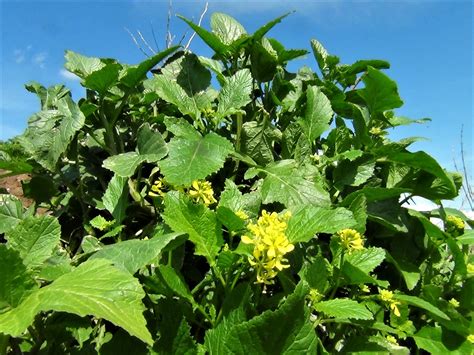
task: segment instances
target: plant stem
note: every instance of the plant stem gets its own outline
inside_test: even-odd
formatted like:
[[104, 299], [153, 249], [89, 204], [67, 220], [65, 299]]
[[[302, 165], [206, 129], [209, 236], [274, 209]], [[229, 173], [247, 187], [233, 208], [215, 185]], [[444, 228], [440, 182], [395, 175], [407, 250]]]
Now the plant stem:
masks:
[[333, 299], [339, 286], [340, 280], [340, 276], [341, 270], [343, 263], [344, 257], [344, 253], [342, 250], [339, 262], [339, 265], [336, 271], [335, 276], [336, 282], [332, 291], [329, 298], [332, 299]]

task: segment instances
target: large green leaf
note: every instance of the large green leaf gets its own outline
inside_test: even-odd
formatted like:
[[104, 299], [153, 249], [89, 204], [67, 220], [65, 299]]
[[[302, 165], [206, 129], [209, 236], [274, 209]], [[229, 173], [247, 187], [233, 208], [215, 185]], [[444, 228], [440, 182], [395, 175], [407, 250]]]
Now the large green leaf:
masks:
[[302, 280], [306, 281], [311, 288], [318, 290], [319, 293], [324, 294], [325, 291], [328, 284], [329, 271], [330, 267], [329, 263], [327, 259], [321, 256], [317, 256], [309, 265], [306, 265], [300, 270], [299, 275]]
[[334, 113], [331, 107], [331, 103], [324, 93], [316, 86], [308, 86], [306, 96], [307, 94], [306, 110], [304, 116], [298, 121], [301, 126], [306, 137], [312, 142], [329, 128], [329, 124]]
[[26, 90], [37, 95], [41, 102], [41, 109], [44, 110], [55, 109], [58, 105], [57, 101], [65, 96], [69, 95], [70, 91], [63, 85], [56, 85], [46, 88], [38, 83], [33, 81], [26, 83], [25, 86]]
[[241, 152], [247, 155], [260, 165], [266, 165], [274, 161], [273, 150], [273, 143], [279, 136], [278, 132], [268, 121], [264, 120], [263, 122], [250, 121], [243, 124], [241, 140]]
[[229, 47], [223, 43], [217, 35], [213, 33], [208, 31], [201, 27], [195, 24], [191, 21], [180, 15], [176, 15], [181, 19], [187, 23], [197, 34], [202, 40], [218, 54], [222, 56], [227, 54]]
[[128, 190], [127, 183], [128, 179], [117, 175], [114, 175], [109, 184], [103, 196], [102, 201], [104, 206], [112, 215], [115, 219], [118, 224], [125, 218], [125, 212], [128, 205]]
[[365, 101], [371, 114], [374, 115], [375, 113], [397, 108], [402, 106], [403, 102], [399, 97], [398, 90], [396, 83], [383, 73], [369, 66], [367, 69], [367, 74], [362, 78], [365, 85], [364, 89], [360, 90], [360, 94]]
[[364, 305], [357, 302], [353, 300], [345, 298], [339, 298], [326, 301], [319, 302], [314, 305], [314, 307], [317, 311], [322, 312], [331, 317], [346, 319], [359, 319], [368, 320], [373, 319], [373, 315]]
[[125, 74], [120, 80], [120, 82], [131, 88], [136, 86], [140, 81], [146, 78], [146, 74], [161, 61], [174, 52], [180, 47], [178, 46], [173, 46], [169, 48], [148, 58], [141, 63], [135, 66], [130, 66], [126, 69]]
[[61, 235], [61, 229], [58, 221], [55, 217], [45, 215], [37, 217], [27, 217], [18, 223], [16, 227], [11, 230], [7, 233], [8, 246], [19, 252], [24, 264], [31, 269], [39, 267], [46, 259], [52, 255], [53, 250], [59, 243]]
[[138, 131], [138, 139], [136, 152], [128, 152], [108, 157], [103, 163], [104, 167], [112, 171], [122, 177], [130, 177], [135, 173], [136, 169], [141, 163], [145, 162], [153, 163], [158, 161], [168, 154], [168, 149], [166, 144], [159, 132], [152, 131], [148, 124], [144, 124]]
[[350, 263], [351, 265], [368, 274], [374, 270], [378, 266], [382, 263], [385, 258], [385, 250], [382, 248], [374, 247], [370, 247], [360, 250], [356, 250], [349, 254], [345, 255], [345, 262]]
[[85, 121], [85, 117], [77, 104], [67, 95], [57, 101], [57, 109], [41, 111], [30, 118], [28, 127], [24, 134], [18, 138], [25, 149], [35, 160], [45, 168], [51, 171], [55, 171], [56, 165], [59, 159], [66, 151], [68, 147], [75, 135], [83, 126]]
[[15, 308], [27, 294], [33, 289], [37, 287], [33, 277], [28, 272], [18, 252], [10, 248], [7, 248], [4, 244], [0, 244], [0, 313], [4, 307], [8, 307]]
[[350, 228], [357, 224], [354, 218], [352, 212], [344, 208], [338, 208], [332, 209], [324, 207], [320, 207], [313, 205], [309, 205], [298, 209], [293, 215], [288, 222], [288, 228], [286, 234], [291, 243], [302, 242], [307, 242], [313, 238], [318, 233], [329, 233], [331, 234], [345, 228]]
[[106, 259], [111, 261], [116, 266], [133, 274], [143, 267], [156, 261], [161, 252], [169, 243], [177, 238], [182, 233], [169, 233], [171, 234], [159, 235], [147, 240], [129, 240], [106, 246], [101, 249], [92, 255], [90, 259]]
[[450, 318], [443, 312], [438, 308], [430, 303], [418, 297], [414, 296], [400, 294], [396, 294], [395, 297], [396, 299], [411, 305], [418, 307], [427, 311], [445, 320], [450, 320]]
[[472, 345], [464, 338], [453, 332], [441, 327], [435, 326], [436, 327], [424, 326], [413, 337], [416, 343], [419, 348], [425, 350], [434, 355], [443, 355], [447, 354], [458, 355], [463, 355], [472, 353]]
[[[281, 305], [279, 308], [273, 311], [266, 311], [248, 321], [239, 323], [234, 326], [231, 325], [226, 333], [222, 334], [224, 337], [223, 345], [224, 353], [245, 355], [246, 354], [295, 354], [307, 353], [312, 354], [316, 353], [317, 342], [317, 338], [312, 325], [309, 319], [309, 311], [305, 304], [306, 287], [300, 285]], [[216, 354], [212, 350], [214, 344], [209, 344], [211, 354]]]
[[326, 62], [328, 55], [328, 54], [327, 50], [323, 47], [321, 43], [315, 39], [312, 39], [310, 42], [315, 58], [322, 73], [326, 69], [327, 65]]
[[301, 168], [298, 168], [293, 160], [281, 160], [281, 161], [269, 164], [264, 168], [258, 168], [258, 171], [264, 172], [265, 176], [261, 189], [263, 203], [280, 202], [290, 209], [298, 208], [302, 205], [310, 204], [324, 207], [330, 205], [329, 194], [325, 191], [323, 187], [311, 179], [311, 177], [307, 178]]
[[4, 194], [0, 194], [0, 234], [7, 232], [14, 227], [22, 220], [23, 216], [23, 207], [21, 201], [13, 195]]
[[196, 305], [195, 301], [190, 291], [188, 286], [182, 276], [178, 274], [176, 270], [172, 267], [168, 265], [160, 265], [156, 270], [156, 274], [160, 283], [167, 286], [175, 294], [187, 300], [194, 306]]
[[168, 183], [175, 185], [190, 185], [193, 180], [197, 180], [204, 179], [211, 174], [217, 172], [223, 165], [227, 157], [232, 151], [232, 144], [226, 139], [212, 132], [203, 137], [197, 137], [194, 139], [175, 137], [168, 143], [169, 153], [167, 158], [159, 162], [160, 168]]
[[415, 265], [408, 260], [400, 259], [396, 259], [391, 255], [387, 251], [386, 254], [387, 261], [394, 265], [396, 269], [400, 272], [404, 280], [408, 290], [412, 290], [416, 287], [421, 277], [420, 269]]
[[158, 75], [145, 81], [144, 84], [146, 89], [155, 92], [163, 100], [176, 106], [177, 109], [184, 115], [189, 115], [195, 118], [200, 117], [201, 110], [207, 107], [208, 103], [203, 103], [188, 95], [184, 89], [176, 82], [163, 75]]
[[168, 193], [164, 199], [165, 208], [162, 216], [165, 222], [177, 233], [187, 233], [189, 236], [189, 240], [195, 244], [195, 254], [204, 256], [212, 266], [215, 262], [215, 258], [223, 243], [223, 239], [221, 227], [214, 212], [202, 204], [194, 204], [184, 198], [176, 193]]
[[232, 17], [228, 15], [223, 13], [216, 12], [211, 15], [211, 27], [214, 34], [226, 45], [230, 44], [246, 33], [244, 27], [236, 20]]
[[133, 278], [128, 272], [122, 271], [112, 266], [109, 261], [100, 259], [86, 261], [71, 272], [60, 277], [50, 284], [29, 295], [18, 307], [0, 315], [0, 333], [15, 336], [20, 336], [34, 320], [35, 315], [41, 311], [47, 311], [51, 310], [76, 314], [80, 316], [92, 315], [98, 318], [103, 318], [120, 327], [151, 346], [153, 341], [149, 332], [146, 327], [146, 322], [143, 316], [144, 307], [141, 300], [145, 295], [137, 279]]
[[211, 83], [211, 72], [204, 66], [196, 55], [191, 53], [186, 53], [178, 58], [179, 59], [174, 60], [162, 68], [162, 74], [172, 81], [175, 81], [184, 89], [188, 96], [192, 97], [199, 92], [207, 90]]
[[74, 52], [67, 50], [65, 56], [66, 62], [65, 67], [67, 70], [75, 74], [81, 78], [84, 79], [94, 72], [99, 70], [106, 65], [98, 58], [84, 56]]
[[218, 97], [218, 105], [216, 115], [221, 118], [237, 113], [243, 112], [242, 108], [251, 101], [250, 95], [252, 90], [252, 77], [250, 71], [247, 69], [241, 69], [232, 76], [226, 79], [226, 81], [221, 90]]
[[119, 72], [122, 68], [120, 64], [114, 63], [109, 63], [100, 69], [91, 73], [85, 78], [84, 82], [84, 86], [90, 89], [97, 91], [101, 95], [105, 95], [110, 88], [118, 82]]

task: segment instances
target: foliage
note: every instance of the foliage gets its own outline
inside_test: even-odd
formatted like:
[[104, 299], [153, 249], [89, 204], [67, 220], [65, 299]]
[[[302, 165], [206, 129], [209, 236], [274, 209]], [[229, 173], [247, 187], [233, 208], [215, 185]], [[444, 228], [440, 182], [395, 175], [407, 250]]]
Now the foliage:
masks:
[[[65, 68], [80, 77], [87, 95], [76, 103], [63, 85], [46, 88], [33, 82], [26, 87], [41, 99], [41, 110], [30, 118], [27, 131], [16, 139], [26, 153], [21, 157], [31, 173], [30, 196], [37, 202], [27, 210], [11, 195], [0, 196], [0, 353], [91, 353], [228, 354], [358, 353], [367, 352], [407, 354], [428, 351], [434, 353], [469, 353], [474, 337], [473, 309], [474, 263], [471, 251], [473, 222], [459, 211], [443, 208], [441, 200], [457, 197], [462, 178], [441, 168], [427, 153], [407, 150], [415, 138], [394, 142], [387, 138], [388, 129], [414, 121], [397, 116], [393, 110], [403, 105], [395, 83], [382, 70], [390, 66], [383, 60], [361, 60], [347, 66], [315, 40], [310, 41], [318, 71], [303, 66], [297, 73], [289, 72], [286, 63], [309, 52], [287, 48], [267, 34], [285, 15], [249, 34], [234, 18], [217, 12], [211, 16], [211, 32], [183, 18], [215, 53], [211, 59], [172, 47], [137, 65], [126, 65], [115, 60], [86, 57], [68, 50]], [[406, 197], [421, 196], [438, 203], [438, 210], [420, 213], [405, 206]], [[445, 228], [431, 222], [432, 216], [447, 222]], [[2, 154], [2, 164], [7, 164], [10, 158]], [[40, 207], [47, 209], [46, 215], [37, 214]], [[162, 62], [152, 76], [146, 74]]]

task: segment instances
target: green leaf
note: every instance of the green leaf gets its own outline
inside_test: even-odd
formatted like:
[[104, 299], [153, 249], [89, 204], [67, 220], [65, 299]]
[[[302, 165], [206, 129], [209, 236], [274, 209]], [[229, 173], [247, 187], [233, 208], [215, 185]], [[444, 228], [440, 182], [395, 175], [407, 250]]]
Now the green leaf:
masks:
[[326, 301], [319, 302], [313, 305], [317, 311], [322, 312], [331, 317], [346, 319], [358, 319], [369, 320], [373, 319], [373, 315], [364, 305], [359, 303], [356, 301], [346, 298], [339, 298]]
[[33, 321], [36, 314], [41, 311], [54, 311], [72, 313], [82, 316], [91, 315], [99, 318], [103, 318], [120, 327], [151, 346], [153, 341], [147, 328], [145, 319], [142, 313], [145, 309], [141, 301], [145, 294], [138, 281], [128, 273], [111, 266], [109, 261], [100, 259], [86, 261], [71, 272], [60, 277], [50, 284], [31, 294], [16, 308], [0, 315], [0, 332], [9, 335], [16, 337], [21, 335]]
[[159, 162], [160, 168], [165, 177], [167, 182], [173, 185], [182, 185], [187, 186], [191, 185], [192, 181], [204, 179], [211, 174], [217, 172], [223, 165], [227, 157], [232, 151], [232, 144], [226, 139], [212, 132], [203, 137], [197, 137], [191, 140], [178, 137], [174, 137], [168, 144], [169, 154], [167, 158]]
[[63, 85], [56, 85], [46, 88], [38, 83], [33, 81], [25, 85], [26, 90], [37, 95], [41, 102], [41, 110], [48, 110], [57, 108], [58, 104], [58, 100], [70, 94], [70, 90]]
[[65, 96], [57, 101], [57, 110], [52, 110], [42, 111], [32, 116], [29, 121], [28, 127], [24, 134], [18, 138], [25, 149], [41, 165], [45, 168], [51, 171], [55, 171], [58, 160], [66, 151], [75, 135], [83, 126], [85, 121], [85, 117], [77, 104], [73, 102], [70, 96]]
[[20, 200], [13, 195], [5, 194], [0, 194], [0, 234], [7, 232], [13, 228], [22, 220], [23, 216], [23, 206]]
[[329, 100], [321, 90], [316, 86], [309, 86], [307, 89], [307, 98], [306, 109], [304, 117], [298, 120], [298, 121], [301, 126], [306, 137], [312, 142], [319, 137], [329, 128], [329, 124], [334, 113], [331, 107], [331, 104]]
[[393, 297], [396, 299], [404, 302], [410, 305], [412, 305], [423, 309], [431, 313], [432, 314], [441, 318], [449, 321], [450, 319], [446, 314], [430, 303], [418, 297], [414, 296], [400, 294], [397, 294]]
[[341, 229], [353, 227], [356, 223], [353, 216], [352, 212], [344, 208], [337, 208], [333, 209], [311, 205], [307, 205], [297, 210], [293, 215], [288, 222], [288, 226], [286, 234], [291, 243], [306, 242], [314, 238], [317, 233], [335, 233]]
[[118, 82], [119, 72], [122, 68], [120, 64], [114, 63], [110, 63], [98, 70], [93, 72], [86, 77], [84, 81], [84, 86], [90, 89], [97, 91], [101, 95], [105, 95], [112, 86]]
[[131, 177], [135, 172], [137, 168], [140, 164], [146, 160], [146, 157], [136, 152], [127, 152], [122, 154], [114, 155], [109, 157], [103, 161], [103, 167], [115, 173], [119, 177], [124, 178]]
[[112, 171], [122, 177], [128, 177], [133, 176], [137, 168], [142, 162], [154, 163], [160, 160], [169, 152], [166, 144], [159, 132], [152, 131], [148, 123], [141, 126], [138, 132], [137, 152], [128, 152], [108, 157], [103, 163], [104, 167]]
[[200, 111], [209, 105], [206, 103], [202, 103], [194, 98], [189, 96], [183, 88], [175, 81], [173, 81], [163, 75], [158, 75], [145, 81], [144, 85], [146, 89], [155, 92], [163, 100], [176, 106], [177, 109], [184, 115], [189, 115], [194, 118], [200, 117]]
[[99, 70], [105, 66], [105, 65], [99, 58], [87, 57], [74, 52], [67, 50], [65, 56], [66, 62], [65, 67], [67, 70], [75, 74], [81, 78], [84, 79], [94, 72]]
[[371, 247], [360, 250], [356, 250], [345, 256], [345, 262], [350, 263], [351, 265], [368, 274], [374, 270], [378, 266], [382, 263], [385, 258], [385, 250], [382, 248], [374, 247]]
[[127, 183], [128, 179], [117, 175], [114, 175], [108, 185], [107, 189], [103, 195], [102, 202], [104, 206], [112, 215], [118, 224], [122, 222], [125, 217], [125, 212], [128, 205], [128, 187]]
[[396, 260], [393, 256], [386, 252], [386, 257], [388, 262], [392, 263], [402, 276], [404, 280], [408, 290], [413, 290], [416, 286], [421, 278], [421, 274], [419, 268], [408, 260]]
[[371, 178], [374, 173], [375, 167], [375, 162], [372, 162], [364, 164], [360, 164], [360, 162], [356, 162], [342, 161], [336, 168], [334, 172], [334, 177], [335, 185], [340, 191], [346, 186], [359, 186], [366, 182]]
[[353, 199], [348, 208], [353, 212], [354, 218], [357, 222], [357, 225], [352, 228], [363, 234], [366, 230], [367, 214], [367, 201], [365, 195], [362, 194]]
[[[279, 308], [273, 311], [266, 311], [246, 322], [243, 322], [233, 326], [224, 334], [223, 346], [225, 350], [223, 353], [239, 354], [298, 354], [305, 353], [312, 354], [316, 353], [317, 341], [316, 334], [309, 320], [309, 312], [305, 304], [305, 299], [306, 289], [300, 286], [283, 302]], [[210, 344], [211, 355], [216, 353], [212, 351], [214, 345]]]
[[278, 55], [272, 47], [266, 38], [262, 38], [262, 43], [257, 42], [252, 45], [250, 60], [251, 58], [251, 70], [253, 78], [259, 82], [267, 82], [273, 79], [277, 71], [278, 59]]
[[274, 161], [273, 150], [273, 143], [279, 136], [279, 132], [268, 122], [265, 120], [261, 122], [252, 121], [244, 123], [242, 128], [241, 143], [241, 152], [247, 155], [260, 165], [266, 165]]
[[223, 118], [236, 113], [244, 112], [241, 108], [248, 104], [251, 100], [250, 96], [252, 89], [252, 77], [250, 71], [247, 69], [241, 69], [232, 76], [226, 79], [226, 81], [221, 90], [218, 96], [217, 118]]
[[[204, 66], [196, 55], [191, 53], [185, 53], [175, 60], [167, 64], [162, 70], [162, 74], [171, 80], [176, 82], [184, 89], [188, 96], [192, 97], [198, 93], [209, 88], [211, 81], [211, 72]], [[176, 54], [180, 55], [181, 53]]]
[[156, 261], [162, 250], [172, 241], [183, 233], [171, 233], [169, 234], [159, 235], [147, 240], [129, 240], [105, 246], [92, 255], [90, 259], [106, 259], [111, 261], [116, 266], [133, 274], [145, 266], [150, 264]]
[[463, 245], [473, 245], [474, 243], [474, 230], [467, 230], [469, 231], [465, 231], [464, 234], [456, 238], [456, 241], [462, 244]]
[[146, 123], [142, 125], [138, 131], [137, 149], [140, 155], [145, 155], [148, 162], [155, 162], [163, 158], [168, 152], [166, 144], [162, 136], [159, 132], [151, 130], [150, 125]]
[[185, 200], [176, 193], [167, 193], [164, 199], [165, 208], [162, 216], [165, 222], [177, 233], [187, 233], [191, 242], [195, 244], [196, 249], [194, 254], [204, 256], [208, 260], [209, 264], [214, 265], [217, 254], [223, 244], [223, 239], [221, 227], [218, 221], [215, 213], [202, 204], [195, 204]]
[[293, 209], [297, 208], [303, 205], [315, 205], [323, 207], [330, 205], [330, 201], [329, 196], [322, 186], [311, 180], [311, 177], [306, 178], [302, 169], [297, 167], [293, 160], [281, 160], [281, 161], [269, 164], [264, 168], [257, 168], [266, 175], [261, 188], [263, 203], [279, 202], [285, 204], [286, 208]]
[[324, 294], [325, 291], [328, 284], [329, 270], [329, 262], [325, 258], [321, 256], [317, 256], [312, 260], [311, 264], [304, 266], [298, 274], [302, 280], [306, 281], [311, 288], [318, 290], [319, 293]]
[[29, 274], [18, 252], [10, 248], [7, 248], [4, 244], [0, 244], [0, 307], [0, 313], [5, 306], [13, 308], [19, 305], [22, 299], [30, 293], [30, 291], [37, 287], [32, 275]]
[[156, 274], [160, 282], [165, 285], [170, 289], [177, 295], [187, 300], [194, 306], [196, 303], [184, 279], [176, 271], [173, 267], [166, 265], [159, 265], [156, 270]]
[[216, 12], [211, 15], [211, 27], [213, 32], [225, 45], [229, 45], [236, 40], [246, 33], [244, 27], [236, 20], [232, 17], [223, 13]]
[[472, 345], [463, 337], [442, 327], [437, 327], [423, 326], [413, 337], [418, 347], [434, 355], [442, 355], [447, 354], [460, 355], [472, 353]]
[[259, 194], [256, 192], [242, 194], [236, 184], [228, 178], [225, 182], [225, 190], [221, 193], [219, 201], [219, 207], [224, 207], [235, 212], [241, 210], [248, 214], [251, 218], [255, 217], [259, 214], [261, 201]]
[[124, 76], [120, 80], [120, 82], [131, 88], [135, 87], [140, 81], [146, 78], [146, 74], [161, 61], [174, 52], [180, 47], [178, 46], [173, 46], [159, 53], [158, 53], [147, 59], [138, 65], [128, 67]]
[[47, 215], [36, 217], [27, 217], [17, 224], [15, 228], [10, 230], [7, 234], [8, 246], [19, 252], [25, 266], [32, 269], [39, 267], [46, 259], [52, 255], [53, 250], [59, 243], [61, 235], [61, 229], [57, 219]]
[[291, 11], [269, 22], [263, 26], [258, 29], [252, 36], [254, 41], [258, 41], [264, 37], [276, 24], [280, 23], [282, 19], [283, 19], [294, 12], [295, 11]]
[[365, 101], [371, 114], [373, 115], [378, 112], [382, 112], [388, 110], [400, 107], [403, 105], [403, 101], [399, 98], [398, 89], [396, 83], [383, 73], [369, 66], [367, 69], [367, 74], [363, 76], [363, 81], [365, 84], [365, 89], [360, 90], [360, 94]]
[[327, 61], [328, 54], [327, 50], [323, 47], [321, 43], [315, 39], [312, 39], [310, 42], [315, 58], [322, 73], [327, 68], [326, 59]]
[[367, 71], [369, 67], [371, 67], [377, 69], [389, 69], [390, 67], [390, 63], [386, 61], [382, 60], [359, 60], [354, 63], [355, 64], [350, 65], [347, 69], [344, 70], [344, 74], [347, 75], [352, 75]]
[[206, 30], [203, 28], [195, 24], [191, 21], [180, 15], [176, 15], [181, 19], [187, 23], [205, 43], [211, 48], [218, 54], [222, 56], [226, 55], [228, 50], [228, 46], [221, 41], [219, 37], [215, 34]]

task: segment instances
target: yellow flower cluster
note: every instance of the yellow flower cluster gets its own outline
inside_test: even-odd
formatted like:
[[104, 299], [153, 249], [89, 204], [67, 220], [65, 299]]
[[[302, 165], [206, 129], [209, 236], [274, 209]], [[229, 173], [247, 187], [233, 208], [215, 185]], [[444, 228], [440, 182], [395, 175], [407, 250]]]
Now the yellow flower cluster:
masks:
[[197, 203], [202, 202], [207, 206], [217, 202], [214, 196], [214, 192], [211, 183], [204, 181], [194, 180], [191, 187], [188, 191], [188, 195]]
[[459, 300], [458, 302], [455, 298], [451, 298], [449, 301], [449, 302], [454, 308], [458, 308], [460, 305]]
[[393, 299], [393, 292], [388, 290], [382, 290], [379, 290], [379, 296], [382, 301], [388, 304], [390, 309], [394, 314], [395, 316], [400, 317], [401, 315], [399, 310], [397, 306], [401, 304], [400, 302]]
[[281, 217], [275, 212], [269, 213], [264, 209], [256, 224], [250, 222], [247, 228], [251, 234], [242, 236], [242, 242], [246, 244], [254, 244], [254, 249], [252, 255], [249, 259], [249, 263], [254, 267], [257, 273], [257, 283], [269, 284], [273, 284], [273, 278], [282, 270], [290, 266], [283, 263], [287, 261], [283, 256], [294, 249], [294, 245], [289, 242], [285, 234], [287, 226], [287, 222], [291, 215], [289, 212]]
[[234, 213], [241, 219], [244, 220], [244, 221], [248, 219], [249, 217], [243, 210], [239, 210]]
[[163, 178], [159, 178], [159, 179], [154, 181], [153, 185], [152, 185], [150, 190], [148, 193], [149, 196], [154, 197], [163, 197], [165, 193], [166, 187], [166, 183], [165, 183]]
[[387, 335], [386, 337], [387, 341], [388, 341], [393, 344], [395, 345], [399, 345], [396, 338], [395, 337], [391, 335]]
[[352, 229], [343, 229], [336, 234], [339, 236], [341, 246], [345, 249], [350, 253], [354, 250], [360, 250], [364, 248], [364, 240], [360, 233]]
[[474, 343], [474, 334], [470, 334], [467, 338], [468, 341], [472, 343]]
[[467, 266], [467, 270], [468, 274], [474, 274], [474, 264], [470, 263], [468, 263]]
[[464, 221], [460, 218], [455, 216], [449, 215], [446, 217], [445, 230], [446, 232], [451, 234], [454, 237], [456, 237], [463, 234], [465, 226], [465, 225]]

